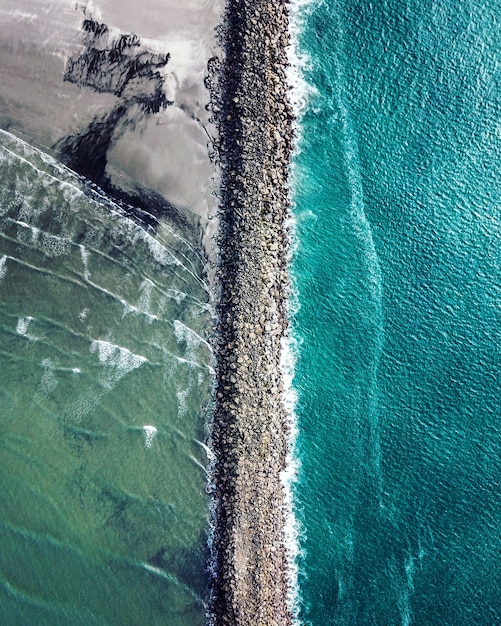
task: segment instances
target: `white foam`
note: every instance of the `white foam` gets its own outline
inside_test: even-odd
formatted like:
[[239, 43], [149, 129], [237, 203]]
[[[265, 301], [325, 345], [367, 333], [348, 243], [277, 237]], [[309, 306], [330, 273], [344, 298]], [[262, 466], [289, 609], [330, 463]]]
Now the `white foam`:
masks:
[[96, 410], [99, 405], [104, 394], [104, 391], [97, 394], [81, 394], [71, 406], [66, 413], [67, 417], [72, 419], [78, 422], [85, 418], [89, 414]]
[[149, 572], [157, 575], [165, 579], [170, 580], [170, 578], [168, 574], [163, 570], [148, 563], [144, 562], [141, 564], [143, 568]]
[[44, 254], [50, 257], [57, 257], [70, 254], [72, 241], [66, 237], [60, 237], [43, 232], [40, 241]]
[[84, 15], [91, 16], [97, 20], [102, 20], [102, 13], [100, 8], [91, 0], [84, 0], [76, 4], [75, 8], [81, 9]]
[[410, 553], [405, 563], [405, 578], [398, 592], [398, 606], [401, 617], [401, 626], [410, 626], [413, 620], [412, 609], [412, 596], [414, 592], [414, 576], [416, 568], [414, 558]]
[[284, 470], [279, 474], [284, 490], [284, 501], [285, 523], [283, 531], [283, 536], [287, 559], [288, 573], [288, 604], [293, 616], [294, 623], [299, 625], [299, 605], [298, 558], [300, 551], [299, 547], [300, 525], [294, 513], [294, 500], [293, 491], [300, 465], [295, 446], [297, 438], [297, 417], [295, 411], [297, 395], [292, 385], [297, 351], [297, 343], [294, 338], [289, 336], [281, 341], [280, 365], [284, 386], [284, 391], [282, 395], [282, 400], [288, 419], [288, 450]]
[[22, 317], [18, 319], [16, 327], [16, 332], [21, 335], [33, 340], [37, 339], [36, 337], [29, 334], [29, 329], [34, 319], [30, 316], [26, 317]]
[[154, 288], [154, 283], [150, 279], [146, 278], [142, 282], [140, 286], [140, 295], [137, 304], [137, 306], [142, 312], [149, 313], [151, 308], [151, 298], [152, 292]]
[[0, 282], [5, 277], [7, 269], [6, 266], [7, 256], [5, 255], [0, 258]]
[[145, 315], [150, 323], [154, 320], [159, 320], [158, 316], [142, 311], [136, 306], [131, 304], [116, 294], [95, 282], [88, 280], [90, 286], [94, 288], [95, 290], [105, 294], [111, 298], [119, 302], [123, 307], [123, 317], [131, 313], [135, 315]]
[[178, 402], [178, 413], [179, 417], [184, 417], [186, 413], [187, 407], [186, 401], [188, 396], [188, 390], [184, 389], [185, 390], [178, 390], [176, 391], [176, 395]]
[[[291, 89], [289, 93], [289, 98], [295, 114], [296, 118], [300, 121], [307, 108], [312, 96], [317, 93], [316, 88], [307, 82], [304, 75], [307, 68], [309, 68], [311, 60], [305, 52], [300, 52], [299, 39], [310, 10], [315, 6], [315, 0], [296, 0], [290, 4], [289, 17], [289, 31], [291, 38], [291, 44], [287, 49], [288, 62], [287, 75], [287, 80]], [[296, 123], [295, 132], [300, 134], [301, 127]]]
[[[288, 604], [293, 616], [293, 625], [300, 625], [299, 617], [300, 601], [298, 575], [298, 559], [300, 552], [299, 538], [303, 531], [294, 513], [294, 489], [300, 464], [296, 449], [296, 443], [298, 430], [295, 409], [297, 401], [297, 395], [293, 385], [294, 371], [299, 342], [290, 332], [288, 337], [281, 341], [280, 368], [284, 384], [284, 391], [282, 395], [282, 402], [288, 418], [288, 450], [285, 467], [280, 476], [284, 491], [285, 524], [283, 534], [287, 558], [288, 576]], [[315, 4], [315, 0], [295, 0], [289, 7], [289, 30], [291, 37], [291, 44], [287, 50], [289, 66], [287, 73], [287, 79], [291, 89], [289, 96], [296, 120], [294, 127], [296, 138], [294, 152], [289, 174], [289, 186], [294, 189], [297, 177], [293, 158], [300, 153], [302, 138], [301, 120], [317, 91], [314, 86], [309, 84], [305, 78], [305, 74], [310, 65], [310, 57], [300, 50], [299, 42], [305, 21]], [[291, 286], [287, 295], [287, 310], [290, 321], [299, 310], [299, 302], [293, 276], [290, 276]], [[294, 256], [297, 244], [296, 223], [294, 218], [288, 222], [289, 264]]]
[[84, 246], [80, 244], [80, 251], [83, 268], [83, 272], [85, 280], [90, 280], [91, 276], [89, 269], [88, 263], [90, 255], [88, 251]]
[[58, 381], [55, 374], [55, 364], [49, 359], [47, 358], [42, 360], [41, 364], [44, 370], [41, 381], [41, 390], [43, 394], [48, 394], [55, 389], [58, 384]]
[[208, 342], [199, 335], [193, 330], [187, 326], [179, 320], [173, 320], [174, 332], [178, 342], [185, 341], [187, 344], [189, 350], [192, 349], [201, 344], [203, 344], [210, 349]]
[[[195, 465], [201, 469], [208, 478], [209, 476], [209, 472], [207, 468], [197, 459], [192, 455], [190, 453], [189, 457]], [[206, 489], [206, 493], [208, 493], [207, 488]]]
[[[35, 246], [42, 250], [45, 255], [51, 257], [56, 257], [70, 254], [72, 242], [68, 237], [62, 237], [50, 234], [41, 230], [35, 226], [22, 220], [13, 221], [18, 225], [18, 238], [21, 242], [25, 242]], [[27, 219], [32, 219], [37, 217], [34, 211], [30, 212], [30, 207], [26, 208], [26, 198], [24, 198], [25, 204], [24, 213], [28, 214], [23, 216]], [[29, 241], [26, 240], [25, 230], [29, 230]], [[23, 211], [19, 211], [20, 218]]]
[[186, 351], [184, 357], [177, 355], [175, 357], [178, 363], [188, 364], [197, 368], [205, 370], [207, 369], [211, 375], [214, 375], [214, 369], [212, 366], [213, 354], [212, 349], [208, 342], [199, 335], [193, 330], [178, 320], [173, 320], [174, 333], [178, 343], [186, 342]]
[[141, 229], [135, 229], [136, 239], [142, 240], [146, 243], [153, 258], [159, 263], [164, 266], [175, 265], [184, 267], [180, 260], [174, 255], [159, 241]]
[[135, 354], [126, 348], [117, 345], [105, 340], [95, 340], [91, 343], [90, 350], [91, 353], [97, 353], [100, 362], [105, 366], [105, 370], [101, 379], [103, 386], [109, 389], [113, 388], [125, 375], [138, 368], [147, 361], [146, 357]]
[[80, 313], [78, 317], [79, 317], [79, 320], [83, 323], [87, 317], [89, 313], [89, 309], [88, 308], [84, 308]]
[[169, 288], [164, 292], [168, 295], [167, 296], [175, 300], [178, 305], [187, 297], [187, 294], [178, 290]]
[[151, 425], [145, 425], [143, 426], [143, 430], [145, 437], [145, 448], [150, 448], [154, 439], [158, 432], [156, 427]]
[[[36, 226], [27, 223], [21, 220], [15, 221], [14, 219], [13, 223], [17, 224], [18, 227], [17, 232], [19, 241], [23, 243], [29, 243], [33, 245], [37, 245], [38, 244], [41, 232]], [[28, 235], [29, 239], [27, 241], [25, 232], [26, 230], [30, 231]]]
[[[174, 265], [180, 267], [185, 271], [209, 293], [209, 287], [200, 277], [198, 272], [192, 270], [186, 265], [158, 239], [153, 237], [148, 233], [142, 229], [137, 229], [134, 224], [130, 222], [131, 228], [128, 236], [133, 244], [139, 240], [145, 242], [154, 260], [164, 266], [170, 266]], [[177, 234], [176, 238], [182, 241], [186, 246], [191, 247], [188, 241]], [[170, 234], [174, 234], [172, 230]]]
[[[81, 197], [84, 195], [82, 191], [69, 182], [56, 177], [44, 170], [39, 169], [31, 161], [17, 153], [10, 150], [3, 145], [0, 150], [5, 155], [2, 161], [13, 162], [21, 162], [27, 165], [44, 179], [49, 184], [54, 183], [65, 192], [70, 193], [70, 198]], [[59, 172], [67, 174], [72, 174], [70, 170], [47, 154], [31, 146], [16, 136], [0, 128], [0, 134], [16, 144], [16, 146], [22, 149], [23, 153], [27, 156], [35, 155]], [[20, 216], [38, 215], [40, 212], [38, 202], [29, 203], [32, 198], [27, 192], [23, 199], [24, 203], [19, 212]]]
[[211, 448], [208, 446], [203, 442], [197, 439], [195, 439], [195, 441], [204, 451], [207, 457], [207, 458], [210, 462], [215, 461], [215, 455]]
[[[198, 368], [202, 368], [201, 364], [196, 361], [188, 359], [187, 359], [177, 356], [174, 355], [177, 362], [183, 364], [191, 366], [189, 367]], [[208, 368], [210, 372], [212, 372], [212, 368]]]
[[21, 22], [23, 21], [31, 23], [39, 17], [38, 14], [24, 11], [18, 9], [9, 12], [9, 16], [13, 22]]

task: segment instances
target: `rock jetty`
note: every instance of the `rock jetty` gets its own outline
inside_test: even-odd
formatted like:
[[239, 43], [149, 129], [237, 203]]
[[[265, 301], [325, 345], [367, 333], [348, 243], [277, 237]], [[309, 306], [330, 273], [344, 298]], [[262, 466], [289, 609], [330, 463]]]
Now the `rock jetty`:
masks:
[[214, 59], [211, 74], [212, 108], [218, 121], [222, 178], [218, 326], [216, 336], [217, 377], [216, 404], [212, 432], [212, 445], [216, 459], [212, 484], [214, 495], [213, 579], [210, 622], [215, 626], [286, 626], [293, 622], [288, 602], [288, 566], [284, 530], [287, 513], [281, 473], [285, 467], [288, 442], [288, 418], [283, 402], [283, 384], [280, 362], [282, 341], [287, 332], [286, 299], [288, 284], [287, 260], [288, 248], [287, 220], [289, 216], [288, 174], [291, 149], [293, 115], [288, 100], [286, 48], [289, 44], [287, 3], [281, 0], [228, 0], [222, 35], [225, 58], [218, 66]]

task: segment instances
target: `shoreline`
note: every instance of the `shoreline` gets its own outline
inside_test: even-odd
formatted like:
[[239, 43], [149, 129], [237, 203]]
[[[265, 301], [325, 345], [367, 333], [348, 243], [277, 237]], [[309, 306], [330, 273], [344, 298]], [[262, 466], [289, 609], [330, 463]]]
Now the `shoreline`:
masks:
[[287, 468], [290, 428], [284, 401], [284, 381], [280, 362], [287, 331], [288, 253], [289, 245], [286, 223], [290, 217], [288, 179], [293, 133], [293, 114], [288, 99], [289, 88], [287, 80], [289, 33], [287, 2], [270, 3], [266, 0], [228, 0], [221, 35], [225, 58], [218, 68], [214, 62], [209, 77], [213, 109], [219, 129], [221, 170], [219, 295], [218, 320], [214, 345], [217, 365], [215, 408], [211, 436], [215, 461], [211, 487], [214, 491], [213, 511], [211, 625], [291, 626], [293, 619], [290, 605], [289, 555], [285, 542], [285, 528], [290, 513], [283, 475]]

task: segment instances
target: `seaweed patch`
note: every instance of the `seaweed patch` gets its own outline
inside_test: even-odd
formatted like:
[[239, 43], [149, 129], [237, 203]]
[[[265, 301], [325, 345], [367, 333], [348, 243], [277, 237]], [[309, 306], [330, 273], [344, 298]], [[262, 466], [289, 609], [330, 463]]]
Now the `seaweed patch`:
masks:
[[[163, 94], [164, 78], [159, 71], [167, 65], [170, 57], [169, 53], [161, 54], [151, 52], [143, 46], [139, 37], [134, 34], [123, 34], [113, 37], [108, 26], [91, 19], [85, 19], [83, 25], [85, 50], [79, 55], [69, 59], [64, 79], [81, 87], [91, 87], [97, 92], [113, 94], [128, 99], [136, 97], [147, 103], [152, 95]], [[158, 102], [152, 106], [158, 111], [163, 102]]]

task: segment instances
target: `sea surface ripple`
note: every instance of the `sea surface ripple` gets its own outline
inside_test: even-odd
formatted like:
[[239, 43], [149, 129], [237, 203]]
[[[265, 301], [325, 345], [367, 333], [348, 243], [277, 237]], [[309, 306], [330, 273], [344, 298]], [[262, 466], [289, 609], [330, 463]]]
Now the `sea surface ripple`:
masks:
[[294, 333], [299, 347], [294, 382], [297, 393], [298, 451], [301, 468], [295, 498], [302, 529], [300, 568], [301, 621], [311, 626], [330, 624], [413, 624], [490, 625], [501, 620], [499, 573], [494, 556], [500, 549], [500, 501], [499, 366], [501, 354], [500, 206], [501, 101], [498, 52], [501, 42], [500, 20], [496, 2], [439, 3], [405, 2], [356, 3], [341, 1], [309, 3], [305, 8], [298, 50], [304, 60], [303, 77], [309, 87], [308, 104], [301, 118], [299, 148], [294, 165], [294, 190], [297, 242], [292, 268], [299, 306], [294, 318]]

